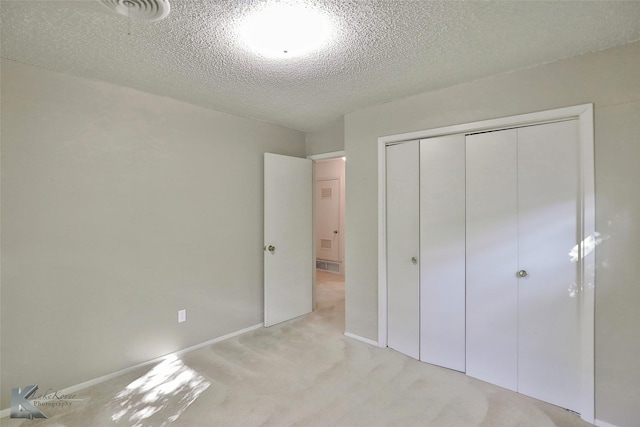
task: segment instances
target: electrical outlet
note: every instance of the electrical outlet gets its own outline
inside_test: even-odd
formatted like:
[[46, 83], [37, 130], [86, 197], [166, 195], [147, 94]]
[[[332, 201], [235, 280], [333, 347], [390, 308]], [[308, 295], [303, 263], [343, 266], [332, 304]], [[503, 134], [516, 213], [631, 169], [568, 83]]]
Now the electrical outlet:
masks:
[[185, 322], [186, 320], [186, 309], [182, 309], [178, 310], [178, 323]]

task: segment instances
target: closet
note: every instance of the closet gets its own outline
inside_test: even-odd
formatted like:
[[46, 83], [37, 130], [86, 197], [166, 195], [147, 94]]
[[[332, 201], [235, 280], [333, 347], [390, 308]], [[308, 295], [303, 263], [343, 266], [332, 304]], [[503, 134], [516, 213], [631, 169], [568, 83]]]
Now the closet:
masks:
[[583, 231], [580, 171], [579, 121], [575, 119], [503, 129], [455, 134], [386, 145], [386, 213], [387, 346], [417, 359], [462, 372], [479, 379], [579, 412], [583, 406], [581, 303], [578, 293], [581, 264], [570, 253], [582, 238]]

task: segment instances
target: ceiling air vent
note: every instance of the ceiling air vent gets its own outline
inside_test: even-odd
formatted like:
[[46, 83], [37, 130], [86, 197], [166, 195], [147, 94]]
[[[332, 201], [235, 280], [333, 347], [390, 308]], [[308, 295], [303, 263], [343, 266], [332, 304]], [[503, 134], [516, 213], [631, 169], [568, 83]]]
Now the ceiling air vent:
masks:
[[110, 9], [120, 14], [133, 19], [144, 21], [157, 21], [166, 17], [170, 11], [170, 6], [168, 0], [97, 0]]

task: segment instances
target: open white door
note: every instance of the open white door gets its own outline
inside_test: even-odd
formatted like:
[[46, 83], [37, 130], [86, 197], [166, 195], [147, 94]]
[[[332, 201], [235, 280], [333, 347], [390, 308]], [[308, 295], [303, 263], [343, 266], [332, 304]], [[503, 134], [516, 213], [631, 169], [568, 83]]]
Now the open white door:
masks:
[[265, 153], [264, 160], [264, 325], [269, 326], [312, 312], [313, 246], [312, 234], [313, 230], [312, 209], [313, 180], [312, 160]]

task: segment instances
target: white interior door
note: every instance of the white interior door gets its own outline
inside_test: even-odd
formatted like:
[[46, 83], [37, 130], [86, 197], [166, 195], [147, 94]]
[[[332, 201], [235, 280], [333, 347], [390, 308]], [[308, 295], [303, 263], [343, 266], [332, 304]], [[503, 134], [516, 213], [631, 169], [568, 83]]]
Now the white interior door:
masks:
[[518, 320], [517, 303], [518, 293], [516, 273], [517, 269], [517, 238], [518, 234], [517, 213], [517, 131], [513, 129], [466, 136], [466, 372], [470, 376], [513, 390], [517, 392], [517, 349]]
[[387, 174], [386, 191], [387, 213], [387, 280], [388, 284], [387, 297], [387, 346], [414, 358], [419, 359], [420, 343], [420, 308], [419, 287], [420, 273], [419, 260], [420, 256], [419, 239], [419, 140], [386, 147]]
[[316, 180], [316, 243], [316, 257], [320, 259], [338, 262], [340, 261], [340, 183], [339, 179]]
[[420, 360], [433, 364], [464, 372], [465, 368], [465, 134], [424, 139], [420, 143]]
[[280, 155], [265, 153], [264, 158], [264, 318], [265, 326], [269, 326], [312, 312], [313, 245], [312, 196], [313, 184], [311, 160]]

